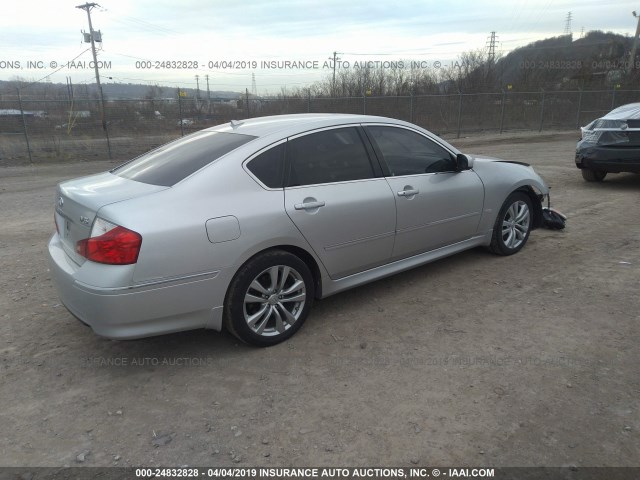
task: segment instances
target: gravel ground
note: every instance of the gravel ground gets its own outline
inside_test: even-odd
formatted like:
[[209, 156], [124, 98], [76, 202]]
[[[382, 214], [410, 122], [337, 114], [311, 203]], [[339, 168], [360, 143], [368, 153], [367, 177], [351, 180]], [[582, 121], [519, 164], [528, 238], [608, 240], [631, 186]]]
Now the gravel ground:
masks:
[[552, 204], [569, 216], [566, 231], [536, 230], [520, 254], [499, 258], [479, 248], [318, 302], [304, 328], [291, 341], [265, 350], [246, 347], [227, 334], [203, 330], [121, 343], [100, 338], [73, 318], [58, 301], [46, 266], [46, 243], [54, 228], [52, 215], [55, 184], [61, 180], [108, 169], [108, 162], [0, 168], [0, 367], [2, 371], [0, 423], [0, 466], [222, 465], [249, 466], [475, 465], [490, 466], [636, 466], [640, 464], [640, 360], [638, 341], [640, 268], [639, 175], [610, 175], [603, 184], [586, 184], [572, 162], [577, 133], [481, 135], [451, 141], [462, 150], [530, 162], [552, 187]]

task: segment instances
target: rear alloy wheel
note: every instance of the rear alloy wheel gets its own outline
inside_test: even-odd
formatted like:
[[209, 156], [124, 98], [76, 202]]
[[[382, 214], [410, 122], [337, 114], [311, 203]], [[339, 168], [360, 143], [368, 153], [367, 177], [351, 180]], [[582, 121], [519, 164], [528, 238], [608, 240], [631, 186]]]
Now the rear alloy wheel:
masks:
[[513, 192], [505, 201], [499, 213], [494, 226], [493, 235], [490, 247], [491, 251], [500, 255], [510, 255], [518, 252], [527, 242], [532, 226], [532, 206], [530, 198], [525, 194], [521, 192]]
[[292, 336], [302, 325], [308, 315], [314, 296], [314, 287], [312, 275], [306, 264], [293, 254], [284, 251], [274, 250], [257, 256], [245, 264], [236, 275], [230, 287], [225, 304], [225, 322], [227, 329], [242, 341], [257, 346], [268, 346], [277, 344]]
[[606, 176], [607, 172], [582, 168], [581, 170], [583, 178], [587, 181], [592, 182], [602, 182]]

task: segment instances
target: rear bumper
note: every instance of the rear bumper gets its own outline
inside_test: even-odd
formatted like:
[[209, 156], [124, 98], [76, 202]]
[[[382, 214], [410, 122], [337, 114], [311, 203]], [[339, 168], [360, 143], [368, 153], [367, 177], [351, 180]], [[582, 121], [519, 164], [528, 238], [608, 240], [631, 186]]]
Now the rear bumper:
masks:
[[592, 146], [594, 147], [577, 148], [575, 159], [576, 166], [581, 169], [587, 169], [613, 173], [628, 172], [640, 173], [640, 147], [631, 147], [627, 148], [600, 146]]
[[[48, 246], [49, 260], [53, 281], [62, 302], [73, 315], [93, 329], [96, 334], [115, 339], [131, 339], [201, 328], [222, 329], [222, 307], [225, 289], [221, 285], [218, 272], [213, 272], [141, 285], [108, 288], [92, 286], [78, 280], [78, 273], [81, 268], [68, 257], [63, 249], [57, 233], [51, 239]], [[119, 268], [112, 266], [104, 266], [104, 268]]]

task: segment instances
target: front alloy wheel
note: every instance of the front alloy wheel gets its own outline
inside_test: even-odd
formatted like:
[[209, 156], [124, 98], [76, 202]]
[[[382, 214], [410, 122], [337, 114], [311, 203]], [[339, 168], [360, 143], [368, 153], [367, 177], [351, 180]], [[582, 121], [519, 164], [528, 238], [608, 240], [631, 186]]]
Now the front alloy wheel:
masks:
[[532, 222], [532, 206], [530, 198], [524, 193], [520, 192], [513, 192], [505, 201], [500, 211], [495, 224], [490, 248], [494, 253], [502, 255], [510, 255], [516, 253], [524, 246], [528, 239], [531, 230]]
[[274, 250], [257, 255], [240, 268], [230, 286], [225, 303], [225, 324], [228, 330], [241, 340], [247, 343], [258, 346], [267, 346], [274, 345], [292, 336], [302, 325], [307, 316], [314, 298], [314, 287], [312, 275], [306, 264], [299, 257], [284, 251]]

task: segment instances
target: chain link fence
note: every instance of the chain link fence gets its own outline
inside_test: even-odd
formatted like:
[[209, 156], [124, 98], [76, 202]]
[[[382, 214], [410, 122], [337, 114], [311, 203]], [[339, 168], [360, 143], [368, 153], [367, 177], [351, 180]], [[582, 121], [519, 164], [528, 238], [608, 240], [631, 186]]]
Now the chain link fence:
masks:
[[479, 93], [403, 96], [330, 98], [310, 97], [283, 97], [270, 99], [246, 97], [224, 102], [178, 96], [174, 99], [109, 100], [105, 102], [104, 123], [99, 100], [42, 100], [17, 96], [0, 100], [0, 165], [31, 163], [112, 159], [125, 160], [191, 132], [237, 119], [259, 116], [301, 113], [350, 113], [386, 116], [409, 121], [440, 135], [459, 137], [463, 134], [481, 132], [532, 131], [576, 129], [603, 115], [617, 106], [640, 101], [640, 90], [613, 90], [598, 90]]

